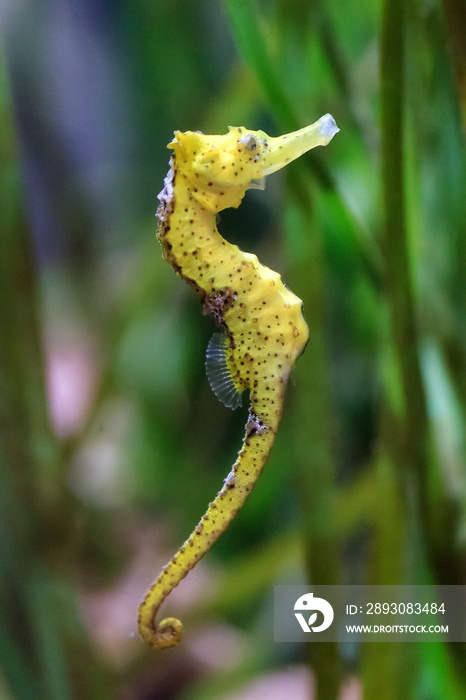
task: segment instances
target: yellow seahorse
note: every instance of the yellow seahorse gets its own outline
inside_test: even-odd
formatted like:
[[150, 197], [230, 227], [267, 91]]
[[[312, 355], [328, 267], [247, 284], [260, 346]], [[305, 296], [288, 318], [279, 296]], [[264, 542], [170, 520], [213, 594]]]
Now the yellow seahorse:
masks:
[[308, 341], [308, 328], [302, 314], [302, 301], [284, 285], [279, 274], [262, 265], [254, 254], [246, 253], [223, 239], [216, 228], [216, 214], [226, 208], [239, 206], [248, 187], [263, 186], [264, 178], [315, 146], [326, 145], [339, 130], [332, 116], [327, 114], [309, 127], [273, 139], [261, 131], [250, 131], [242, 127], [231, 127], [226, 135], [210, 136], [197, 132], [174, 132], [175, 139], [167, 146], [173, 150], [157, 213], [159, 224], [157, 236], [162, 246], [164, 257], [176, 271], [200, 296], [204, 313], [212, 316], [224, 332], [214, 334], [207, 348], [206, 370], [212, 389], [225, 405], [234, 408], [241, 405], [241, 392], [249, 389], [250, 407], [242, 448], [223, 486], [190, 536], [162, 571], [139, 607], [138, 625], [140, 634], [149, 645], [160, 649], [178, 644], [183, 634], [183, 625], [177, 618], [166, 618], [157, 625], [156, 616], [161, 603], [202, 557], [231, 521], [253, 487], [263, 468], [275, 439], [283, 408], [284, 392], [290, 370]]

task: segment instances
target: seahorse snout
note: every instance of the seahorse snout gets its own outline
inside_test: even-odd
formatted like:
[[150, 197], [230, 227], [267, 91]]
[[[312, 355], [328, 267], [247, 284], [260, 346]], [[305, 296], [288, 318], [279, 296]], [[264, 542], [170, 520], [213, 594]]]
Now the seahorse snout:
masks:
[[329, 114], [326, 114], [314, 123], [297, 131], [277, 137], [269, 139], [268, 146], [268, 152], [264, 153], [261, 159], [262, 171], [263, 177], [273, 173], [282, 168], [308, 151], [318, 146], [324, 146], [328, 144], [333, 137], [339, 130], [333, 117]]

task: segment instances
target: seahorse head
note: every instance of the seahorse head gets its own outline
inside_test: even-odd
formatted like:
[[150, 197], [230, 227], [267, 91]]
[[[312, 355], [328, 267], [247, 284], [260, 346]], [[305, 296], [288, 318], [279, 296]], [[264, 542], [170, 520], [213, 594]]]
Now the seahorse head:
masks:
[[263, 131], [252, 131], [242, 127], [229, 127], [228, 133], [223, 135], [205, 135], [199, 132], [175, 132], [175, 138], [168, 146], [174, 150], [177, 175], [186, 179], [186, 183], [192, 196], [210, 211], [217, 212], [229, 207], [238, 207], [247, 189], [268, 175], [280, 169], [315, 146], [327, 144], [339, 129], [330, 115], [325, 115], [315, 123], [302, 129], [276, 138], [270, 137]]

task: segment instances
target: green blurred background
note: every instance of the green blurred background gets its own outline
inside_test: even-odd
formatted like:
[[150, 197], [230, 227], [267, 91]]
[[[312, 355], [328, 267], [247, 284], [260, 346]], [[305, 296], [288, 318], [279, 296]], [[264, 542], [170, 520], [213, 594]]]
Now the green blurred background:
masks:
[[[293, 698], [297, 700], [464, 700], [466, 696], [466, 650], [461, 644], [292, 645], [272, 642], [274, 583], [466, 583], [466, 284], [464, 125], [466, 121], [465, 6], [460, 0], [347, 0], [224, 0], [23, 0], [1, 4], [0, 149], [0, 698], [7, 700], [244, 700]], [[279, 272], [303, 302], [312, 337], [290, 381], [281, 431], [263, 476], [227, 532], [167, 601], [162, 612], [182, 617], [187, 631], [180, 647], [160, 653], [145, 647], [136, 631], [137, 605], [151, 582], [193, 528], [220, 487], [240, 446], [247, 412], [224, 409], [211, 392], [204, 373], [204, 351], [214, 327], [200, 312], [198, 299], [161, 258], [154, 215], [169, 156], [166, 146], [174, 129], [224, 133], [231, 123], [277, 135], [313, 122], [330, 111], [342, 130], [326, 149], [317, 149], [268, 180], [265, 192], [248, 192], [239, 210], [221, 213], [220, 232]]]

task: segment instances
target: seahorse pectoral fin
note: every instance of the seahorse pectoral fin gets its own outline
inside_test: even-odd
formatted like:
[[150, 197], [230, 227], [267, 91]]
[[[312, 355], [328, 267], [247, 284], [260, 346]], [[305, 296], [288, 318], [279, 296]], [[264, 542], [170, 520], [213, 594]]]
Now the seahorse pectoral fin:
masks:
[[324, 146], [328, 144], [333, 137], [339, 130], [334, 119], [330, 114], [326, 114], [313, 124], [291, 133], [282, 136], [269, 139], [269, 148], [268, 152], [264, 153], [261, 160], [263, 177], [275, 172], [313, 148], [317, 146]]
[[208, 345], [206, 355], [206, 372], [211, 387], [218, 399], [226, 406], [235, 409], [242, 405], [241, 388], [239, 384], [235, 380], [232, 372], [233, 368], [228, 356], [229, 344], [228, 337], [222, 333], [214, 333]]

